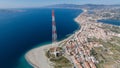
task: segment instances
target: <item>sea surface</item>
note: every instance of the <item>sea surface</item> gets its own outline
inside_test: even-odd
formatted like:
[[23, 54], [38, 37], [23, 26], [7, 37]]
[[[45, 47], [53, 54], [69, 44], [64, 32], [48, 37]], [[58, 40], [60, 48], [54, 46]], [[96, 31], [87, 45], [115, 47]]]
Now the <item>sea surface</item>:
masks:
[[[28, 9], [16, 9], [4, 10], [0, 10], [0, 68], [32, 68], [26, 61], [24, 57], [25, 53], [29, 51], [31, 49], [38, 46], [38, 45], [40, 46], [47, 43], [51, 43], [52, 37], [52, 28], [51, 13], [52, 9], [44, 8], [30, 8]], [[74, 18], [78, 16], [82, 11], [83, 10], [73, 9], [53, 9], [55, 10], [56, 24], [58, 37], [58, 41], [63, 39], [67, 37], [69, 36], [67, 35], [74, 33], [74, 31], [75, 31], [81, 28], [80, 27], [74, 20]]]
[[98, 22], [103, 22], [103, 23], [115, 25], [120, 26], [120, 20], [116, 20], [108, 19], [104, 19], [102, 20], [98, 20]]

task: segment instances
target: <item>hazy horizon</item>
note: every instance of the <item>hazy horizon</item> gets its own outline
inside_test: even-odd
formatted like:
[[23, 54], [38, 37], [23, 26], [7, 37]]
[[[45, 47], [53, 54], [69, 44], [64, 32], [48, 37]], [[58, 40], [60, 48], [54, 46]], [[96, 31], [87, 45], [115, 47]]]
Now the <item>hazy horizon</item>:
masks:
[[90, 0], [92, 1], [88, 0], [68, 0], [70, 1], [66, 0], [43, 0], [45, 1], [41, 0], [33, 0], [35, 1], [31, 0], [27, 1], [29, 0], [24, 1], [26, 0], [19, 0], [21, 1], [15, 0], [10, 0], [12, 1], [6, 0], [2, 1], [0, 0], [0, 8], [29, 8], [42, 7], [50, 5], [61, 4], [74, 4], [78, 5], [91, 4], [100, 4], [109, 5], [120, 4], [120, 0], [114, 0], [116, 1], [110, 0], [98, 0], [100, 1], [96, 0]]

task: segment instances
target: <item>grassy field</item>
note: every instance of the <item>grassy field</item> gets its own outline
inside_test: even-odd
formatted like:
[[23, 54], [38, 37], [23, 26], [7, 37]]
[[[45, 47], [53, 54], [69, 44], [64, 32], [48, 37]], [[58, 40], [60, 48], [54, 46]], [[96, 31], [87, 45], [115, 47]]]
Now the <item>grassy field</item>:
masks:
[[56, 58], [54, 54], [50, 54], [48, 50], [46, 53], [46, 57], [50, 59], [49, 60], [53, 63], [54, 68], [72, 68], [72, 64], [71, 63], [67, 58], [62, 55], [62, 56], [57, 57]]
[[50, 59], [51, 62], [55, 63], [54, 67], [57, 68], [72, 68], [72, 65], [68, 59], [63, 56], [58, 58], [57, 59], [53, 58]]

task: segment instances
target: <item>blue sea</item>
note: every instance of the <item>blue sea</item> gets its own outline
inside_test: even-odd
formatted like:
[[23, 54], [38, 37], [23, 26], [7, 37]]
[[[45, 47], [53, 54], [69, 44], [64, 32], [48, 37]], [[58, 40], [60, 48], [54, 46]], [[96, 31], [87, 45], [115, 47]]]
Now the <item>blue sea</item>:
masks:
[[[27, 9], [15, 9], [3, 10], [1, 11], [0, 9], [0, 68], [32, 68], [26, 61], [24, 57], [25, 53], [29, 51], [31, 49], [38, 46], [38, 45], [40, 46], [47, 43], [51, 43], [52, 37], [52, 28], [51, 13], [52, 9], [44, 8], [31, 8]], [[58, 37], [58, 41], [59, 41], [67, 37], [68, 37], [68, 35], [73, 33], [75, 31], [79, 29], [80, 29], [80, 27], [74, 20], [74, 18], [78, 16], [82, 11], [83, 10], [73, 9], [53, 9], [55, 10], [56, 24]]]
[[120, 20], [116, 20], [108, 19], [104, 19], [102, 20], [98, 20], [99, 22], [103, 22], [103, 23], [115, 25], [120, 26]]

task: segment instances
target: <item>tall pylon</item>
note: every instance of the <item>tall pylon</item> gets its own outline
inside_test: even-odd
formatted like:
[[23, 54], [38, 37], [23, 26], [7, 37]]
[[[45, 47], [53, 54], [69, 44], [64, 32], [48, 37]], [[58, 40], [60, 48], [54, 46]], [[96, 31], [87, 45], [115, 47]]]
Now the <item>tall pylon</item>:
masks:
[[53, 44], [57, 42], [57, 37], [56, 26], [55, 19], [54, 10], [52, 10], [52, 42]]
[[[52, 10], [52, 46], [57, 45], [57, 37], [56, 26], [55, 19], [54, 10]], [[56, 52], [57, 54], [56, 49], [56, 48], [55, 46], [54, 53], [54, 54], [56, 58]]]

